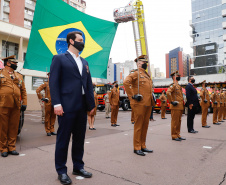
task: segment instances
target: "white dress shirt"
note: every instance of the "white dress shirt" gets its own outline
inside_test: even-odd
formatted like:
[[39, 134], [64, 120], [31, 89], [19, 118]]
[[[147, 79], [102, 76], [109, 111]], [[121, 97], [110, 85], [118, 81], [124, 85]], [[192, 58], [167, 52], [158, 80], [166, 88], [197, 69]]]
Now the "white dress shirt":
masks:
[[[72, 56], [75, 61], [77, 65], [81, 76], [82, 76], [83, 64], [79, 55], [77, 58], [76, 55], [68, 50], [67, 50]], [[85, 94], [83, 86], [82, 87], [82, 95], [84, 95]], [[57, 107], [62, 105], [60, 104], [56, 104], [58, 105], [54, 105], [54, 107]]]

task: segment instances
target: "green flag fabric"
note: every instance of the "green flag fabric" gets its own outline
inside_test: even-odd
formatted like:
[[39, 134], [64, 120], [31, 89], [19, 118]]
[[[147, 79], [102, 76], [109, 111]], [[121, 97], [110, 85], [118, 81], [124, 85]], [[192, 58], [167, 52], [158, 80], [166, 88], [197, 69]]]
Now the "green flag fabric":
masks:
[[84, 51], [80, 52], [80, 56], [84, 58], [88, 61], [92, 77], [101, 78], [107, 78], [107, 68], [109, 56], [112, 44], [114, 39], [118, 24], [93, 17], [77, 10], [61, 0], [37, 0], [31, 33], [28, 45], [24, 66], [23, 68], [26, 69], [41, 71], [49, 71], [52, 60], [53, 55], [61, 54], [66, 52], [68, 48], [67, 47], [66, 37], [69, 32], [74, 31], [79, 31], [83, 33], [83, 37], [85, 45]]

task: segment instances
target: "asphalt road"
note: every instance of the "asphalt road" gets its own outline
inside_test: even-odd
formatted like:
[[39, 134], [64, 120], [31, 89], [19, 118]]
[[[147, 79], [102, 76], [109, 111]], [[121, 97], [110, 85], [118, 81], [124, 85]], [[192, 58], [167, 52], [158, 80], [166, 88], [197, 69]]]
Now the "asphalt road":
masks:
[[[226, 185], [226, 181], [224, 178], [226, 175], [226, 121], [218, 126], [212, 124], [212, 113], [208, 117], [208, 124], [212, 127], [208, 129], [201, 127], [201, 115], [196, 115], [195, 122], [195, 129], [200, 132], [196, 134], [188, 133], [186, 127], [186, 116], [183, 115], [182, 120], [181, 135], [187, 139], [186, 141], [177, 142], [171, 140], [170, 133], [171, 128], [170, 126], [171, 114], [165, 116], [169, 119], [163, 120], [160, 118], [160, 114], [154, 114], [155, 121], [150, 123], [147, 138], [147, 147], [154, 150], [154, 153], [145, 155], [144, 157], [133, 154], [133, 126], [130, 122], [130, 111], [126, 112], [121, 110], [119, 111], [118, 124], [122, 125], [115, 128], [110, 126], [110, 120], [105, 118], [105, 112], [98, 112], [95, 123], [96, 131], [91, 131], [87, 128], [84, 159], [85, 165], [85, 169], [93, 173], [92, 179], [82, 179], [71, 174], [73, 168], [70, 154], [70, 150], [67, 164], [68, 168], [68, 175], [72, 178], [73, 184], [90, 185], [128, 185], [132, 184], [153, 185]], [[37, 111], [26, 111], [25, 122], [21, 135], [18, 139], [17, 144], [17, 149], [21, 155], [19, 156], [9, 156], [5, 158], [0, 157], [0, 185], [59, 185], [54, 165], [55, 136], [48, 137], [45, 133], [43, 124], [41, 124], [41, 112]]]

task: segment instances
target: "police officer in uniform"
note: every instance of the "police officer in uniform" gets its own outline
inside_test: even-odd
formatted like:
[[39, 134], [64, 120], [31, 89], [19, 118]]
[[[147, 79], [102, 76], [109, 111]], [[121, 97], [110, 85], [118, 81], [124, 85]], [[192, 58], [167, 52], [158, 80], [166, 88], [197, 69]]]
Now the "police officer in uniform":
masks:
[[[56, 115], [54, 113], [54, 108], [51, 104], [51, 100], [49, 84], [49, 80], [45, 82], [43, 83], [45, 84], [40, 85], [38, 89], [36, 91], [37, 95], [40, 100], [44, 101], [45, 107], [45, 130], [47, 134], [47, 136], [56, 135], [56, 133], [54, 131], [54, 126], [56, 118]], [[44, 90], [45, 92], [45, 98], [42, 98], [41, 91]], [[50, 76], [50, 73], [47, 73], [48, 77]]]
[[104, 97], [105, 105], [105, 116], [107, 119], [111, 117], [109, 116], [111, 107], [110, 106], [109, 95], [110, 91], [107, 91], [107, 93]]
[[14, 71], [17, 69], [17, 63], [18, 63], [15, 59], [15, 55], [8, 57], [3, 59], [5, 68], [0, 71], [0, 151], [2, 157], [7, 157], [8, 154], [15, 155], [20, 155], [16, 150], [16, 145], [15, 147], [16, 142], [19, 124], [20, 118], [20, 110], [25, 112], [27, 105], [27, 95], [24, 82], [23, 77], [20, 73]]
[[210, 98], [208, 90], [206, 88], [206, 81], [205, 79], [202, 83], [201, 81], [202, 88], [200, 92], [201, 101], [200, 103], [202, 110], [202, 120], [201, 118], [202, 123], [202, 127], [204, 128], [208, 128], [211, 127], [207, 125], [207, 119], [208, 109], [210, 105]]
[[212, 91], [211, 97], [213, 112], [213, 124], [218, 125], [222, 124], [218, 122], [218, 114], [220, 106], [220, 97], [218, 92], [217, 91], [215, 85], [213, 88], [213, 93]]
[[174, 71], [171, 75], [172, 78], [174, 83], [169, 87], [166, 93], [167, 95], [168, 101], [170, 102], [171, 116], [171, 134], [172, 140], [178, 141], [185, 140], [186, 140], [185, 138], [181, 137], [180, 133], [181, 125], [181, 119], [184, 108], [183, 98], [182, 89], [180, 85], [179, 86], [178, 81], [180, 81], [180, 75], [177, 70], [175, 73]]
[[218, 115], [218, 122], [224, 122], [223, 119], [224, 104], [224, 95], [221, 87], [220, 89], [219, 95], [220, 99], [220, 105]]
[[223, 116], [223, 120], [226, 120], [226, 89], [223, 89], [224, 99], [224, 105]]
[[117, 81], [113, 83], [114, 85], [114, 87], [109, 94], [109, 99], [111, 107], [111, 126], [115, 127], [117, 126], [121, 126], [115, 123], [117, 123], [118, 112], [119, 110], [119, 93]]
[[[146, 144], [146, 138], [149, 122], [149, 120], [151, 113], [153, 103], [152, 92], [152, 82], [151, 78], [147, 72], [146, 73], [148, 59], [146, 55], [142, 55], [134, 60], [137, 64], [138, 70], [131, 74], [127, 76], [123, 83], [127, 94], [130, 101], [130, 104], [134, 113], [134, 118], [135, 122], [134, 127], [134, 135], [133, 139], [134, 149], [134, 153], [141, 156], [145, 156], [145, 152], [153, 153], [152, 152], [154, 151], [152, 150], [147, 149]], [[139, 92], [138, 89], [138, 83], [139, 85]]]
[[166, 110], [167, 104], [167, 99], [165, 95], [165, 89], [164, 91], [163, 89], [162, 94], [159, 98], [159, 99], [161, 102], [161, 118], [164, 119], [168, 119], [166, 118], [165, 117]]

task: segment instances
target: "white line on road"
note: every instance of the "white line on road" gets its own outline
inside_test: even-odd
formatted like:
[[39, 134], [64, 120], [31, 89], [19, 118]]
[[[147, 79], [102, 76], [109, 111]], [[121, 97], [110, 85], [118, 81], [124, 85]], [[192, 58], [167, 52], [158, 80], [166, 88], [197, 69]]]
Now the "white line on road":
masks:
[[125, 134], [123, 135], [127, 135], [129, 134]]
[[25, 154], [20, 154], [19, 156], [21, 157], [27, 155]]
[[208, 149], [212, 149], [212, 147], [210, 146], [203, 146], [203, 148]]
[[85, 178], [81, 176], [77, 176], [76, 179], [81, 180], [83, 180]]
[[85, 143], [89, 144], [91, 142], [85, 142]]

